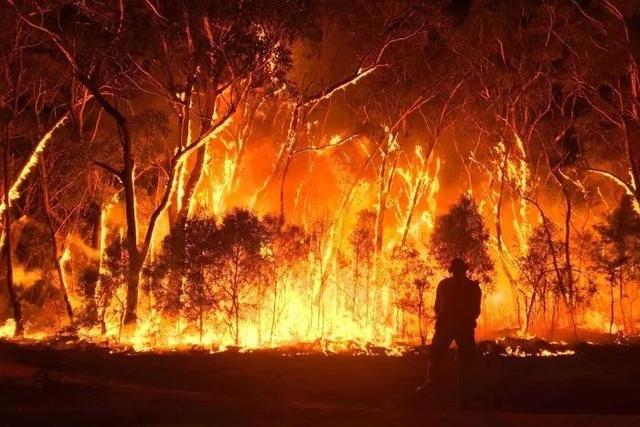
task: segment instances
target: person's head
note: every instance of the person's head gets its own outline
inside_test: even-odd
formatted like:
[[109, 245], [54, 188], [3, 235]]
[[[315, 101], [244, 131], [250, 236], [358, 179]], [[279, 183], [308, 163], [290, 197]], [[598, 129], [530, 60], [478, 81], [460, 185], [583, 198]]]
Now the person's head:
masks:
[[465, 276], [468, 269], [468, 265], [465, 262], [465, 261], [460, 258], [456, 258], [454, 259], [453, 259], [448, 269], [450, 273], [454, 276]]

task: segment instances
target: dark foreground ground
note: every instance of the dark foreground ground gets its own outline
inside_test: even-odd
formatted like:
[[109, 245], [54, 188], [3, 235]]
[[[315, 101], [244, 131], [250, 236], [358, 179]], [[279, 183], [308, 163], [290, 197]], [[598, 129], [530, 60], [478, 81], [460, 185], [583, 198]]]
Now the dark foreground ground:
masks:
[[640, 426], [640, 346], [581, 346], [573, 356], [513, 358], [492, 354], [482, 356], [479, 361], [478, 408], [473, 411], [460, 411], [451, 406], [435, 407], [416, 399], [413, 391], [422, 381], [424, 356], [414, 354], [402, 357], [321, 355], [289, 356], [267, 352], [247, 354], [226, 353], [114, 354], [95, 348], [52, 349], [48, 346], [0, 342], [0, 425], [93, 426], [103, 425], [222, 426], [248, 425], [265, 426], [400, 426], [404, 425], [445, 426], [542, 426], [546, 427], [597, 426]]

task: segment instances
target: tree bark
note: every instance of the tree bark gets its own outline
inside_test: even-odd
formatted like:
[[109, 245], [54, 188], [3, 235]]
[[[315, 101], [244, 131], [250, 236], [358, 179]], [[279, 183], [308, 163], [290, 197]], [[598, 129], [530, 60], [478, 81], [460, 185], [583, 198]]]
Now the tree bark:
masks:
[[417, 181], [411, 198], [406, 219], [403, 228], [403, 232], [401, 242], [401, 246], [405, 246], [409, 231], [413, 218], [416, 207], [420, 199], [424, 185], [424, 177], [420, 176]]
[[137, 236], [137, 219], [136, 212], [135, 179], [134, 173], [135, 169], [131, 139], [124, 118], [120, 115], [121, 119], [117, 121], [123, 147], [123, 161], [124, 167], [122, 173], [122, 179], [124, 190], [125, 212], [127, 226], [126, 237], [126, 241], [129, 260], [127, 279], [126, 312], [123, 321], [125, 325], [132, 325], [135, 327], [137, 320], [137, 313], [139, 278], [142, 266], [138, 249]]
[[609, 335], [613, 334], [613, 329], [615, 312], [615, 308], [614, 287], [615, 285], [614, 280], [615, 280], [614, 276], [614, 272], [610, 280], [610, 314]]
[[502, 227], [502, 205], [506, 183], [507, 167], [511, 146], [505, 154], [500, 169], [500, 187], [497, 204], [496, 205], [495, 218], [496, 240], [497, 247], [500, 261], [511, 288], [513, 301], [515, 306], [517, 320], [519, 329], [522, 330], [521, 308], [518, 293], [518, 288], [515, 280], [507, 263], [505, 251], [504, 251]]
[[383, 242], [384, 222], [388, 194], [394, 177], [398, 159], [397, 156], [387, 176], [386, 169], [389, 153], [385, 153], [379, 170], [378, 207], [376, 215], [375, 236], [375, 249], [376, 259], [382, 249]]
[[59, 281], [60, 287], [63, 297], [67, 314], [71, 328], [74, 324], [74, 316], [72, 307], [69, 298], [64, 272], [61, 261], [62, 255], [57, 240], [58, 231], [55, 227], [51, 212], [50, 203], [50, 197], [47, 182], [47, 176], [43, 158], [40, 157], [40, 165], [41, 175], [40, 173], [41, 183], [43, 208], [47, 221], [50, 236], [53, 259]]
[[133, 145], [126, 119], [117, 108], [109, 103], [95, 86], [79, 71], [74, 61], [70, 60], [79, 80], [92, 94], [104, 111], [112, 117], [116, 125], [119, 138], [122, 148], [123, 169], [117, 174], [123, 184], [126, 225], [126, 244], [128, 255], [126, 308], [123, 320], [124, 325], [135, 327], [137, 320], [137, 313], [139, 278], [142, 267], [142, 263], [138, 246], [135, 186], [135, 163], [133, 155]]
[[18, 337], [22, 336], [24, 332], [21, 304], [16, 294], [15, 290], [13, 273], [11, 235], [11, 225], [12, 221], [11, 214], [10, 185], [9, 157], [10, 153], [9, 124], [7, 123], [5, 127], [3, 158], [4, 180], [4, 199], [5, 207], [4, 224], [5, 228], [4, 251], [6, 266], [6, 279], [9, 298], [11, 306], [13, 310], [13, 314], [16, 325], [14, 335]]

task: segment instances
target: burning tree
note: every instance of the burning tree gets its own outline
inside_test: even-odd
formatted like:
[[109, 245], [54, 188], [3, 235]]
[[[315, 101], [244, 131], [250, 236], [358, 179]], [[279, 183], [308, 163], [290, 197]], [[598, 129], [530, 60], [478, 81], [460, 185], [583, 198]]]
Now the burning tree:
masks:
[[[606, 276], [610, 289], [610, 315], [609, 332], [613, 333], [615, 317], [615, 288], [618, 292], [618, 311], [621, 317], [621, 323], [626, 331], [633, 331], [635, 327], [625, 307], [625, 300], [630, 301], [624, 286], [631, 280], [637, 280], [640, 267], [640, 217], [633, 207], [634, 201], [628, 196], [623, 196], [619, 206], [606, 216], [603, 222], [594, 226], [598, 236], [592, 249], [592, 255], [595, 269]], [[632, 309], [632, 305], [628, 304], [629, 309]]]
[[[117, 327], [117, 336], [120, 341], [126, 308], [126, 303], [123, 293], [123, 284], [126, 283], [126, 275], [128, 260], [128, 255], [124, 238], [119, 234], [104, 251], [104, 258], [101, 260], [102, 268], [99, 279], [99, 287], [96, 293], [98, 319], [101, 329], [102, 334], [108, 333], [108, 326], [114, 323]], [[115, 317], [115, 322], [110, 321], [109, 317]]]
[[[39, 170], [40, 157], [52, 140], [55, 132], [70, 119], [69, 109], [84, 105], [86, 98], [65, 76], [56, 60], [48, 56], [42, 46], [38, 33], [17, 16], [6, 12], [1, 18], [4, 31], [0, 40], [0, 83], [2, 94], [0, 98], [0, 124], [2, 128], [3, 160], [3, 196], [0, 202], [0, 217], [2, 221], [2, 246], [3, 266], [6, 276], [6, 288], [12, 314], [15, 321], [15, 334], [21, 335], [24, 328], [20, 299], [14, 281], [14, 265], [13, 252], [20, 241], [22, 225], [15, 219], [28, 221], [27, 215], [32, 212], [33, 203], [29, 203], [26, 196], [34, 195], [30, 188], [34, 172]], [[60, 290], [66, 301], [66, 311], [70, 321], [73, 317], [64, 283], [59, 281]], [[57, 265], [63, 252], [59, 251], [54, 256]], [[76, 119], [82, 120], [83, 116], [79, 114]], [[38, 200], [33, 196], [30, 201]], [[41, 73], [46, 69], [50, 73]]]
[[[527, 334], [534, 323], [536, 314], [539, 313], [543, 322], [548, 320], [547, 313], [551, 311], [551, 319], [547, 329], [551, 335], [557, 318], [558, 308], [558, 300], [562, 294], [555, 276], [555, 260], [562, 251], [563, 242], [557, 237], [557, 227], [550, 223], [536, 227], [528, 238], [526, 254], [520, 257], [518, 261], [520, 273], [518, 290], [524, 298], [524, 321], [523, 330]], [[548, 296], [553, 297], [550, 304]], [[549, 235], [552, 236], [549, 242]]]
[[406, 333], [406, 322], [404, 313], [408, 313], [416, 316], [420, 340], [422, 345], [426, 344], [428, 322], [432, 319], [429, 313], [426, 297], [429, 291], [433, 289], [432, 277], [434, 273], [426, 258], [417, 250], [413, 248], [400, 246], [393, 249], [390, 261], [390, 277], [395, 294], [396, 303], [402, 314], [400, 322], [402, 326], [401, 331], [405, 334], [410, 335]]
[[[359, 312], [359, 304], [364, 304], [365, 310], [368, 314], [371, 276], [373, 271], [374, 256], [375, 250], [374, 244], [375, 236], [376, 212], [369, 210], [359, 212], [356, 225], [350, 237], [350, 242], [353, 249], [352, 279], [353, 287], [350, 292], [352, 303], [352, 310], [355, 315]], [[360, 287], [360, 283], [364, 283], [364, 294]], [[359, 296], [363, 293], [362, 297]]]
[[489, 283], [494, 271], [494, 267], [488, 251], [489, 232], [484, 225], [483, 218], [479, 213], [476, 204], [470, 196], [462, 195], [458, 202], [451, 206], [448, 212], [437, 217], [431, 240], [431, 251], [442, 269], [446, 270], [454, 258], [461, 258], [468, 264], [470, 275], [485, 283]]
[[[263, 274], [271, 291], [272, 305], [268, 308], [272, 311], [269, 329], [269, 342], [272, 343], [279, 321], [287, 307], [287, 302], [284, 296], [288, 288], [292, 286], [292, 281], [296, 276], [296, 269], [300, 263], [307, 261], [309, 256], [309, 239], [305, 230], [298, 226], [284, 223], [283, 217], [271, 215], [263, 218], [262, 222], [265, 234], [265, 245], [263, 250], [264, 260], [264, 267]], [[262, 313], [262, 300], [265, 294], [258, 292], [259, 317]]]
[[[191, 153], [199, 150], [227, 124], [238, 105], [248, 92], [269, 83], [280, 72], [279, 61], [287, 63], [290, 30], [296, 28], [295, 11], [277, 1], [266, 3], [226, 5], [213, 1], [191, 10], [200, 16], [184, 16], [187, 4], [174, 5], [172, 1], [155, 8], [149, 4], [126, 8], [122, 2], [115, 10], [95, 5], [95, 9], [81, 4], [54, 3], [47, 9], [24, 10], [12, 3], [22, 22], [42, 33], [69, 65], [74, 76], [90, 93], [106, 114], [113, 119], [122, 151], [122, 168], [114, 167], [102, 162], [97, 163], [106, 171], [116, 176], [122, 185], [127, 227], [127, 244], [129, 257], [126, 324], [135, 324], [137, 317], [138, 288], [139, 278], [153, 240], [157, 220], [170, 203], [186, 161]], [[143, 85], [135, 73], [139, 73], [158, 86], [173, 89], [166, 96], [171, 104], [181, 106], [179, 116], [184, 120], [180, 139], [173, 154], [168, 160], [168, 175], [161, 200], [149, 217], [143, 240], [139, 243], [136, 197], [136, 157], [135, 141], [132, 137], [127, 115], [121, 106], [129, 95], [144, 94], [159, 95]], [[171, 40], [180, 40], [191, 55], [187, 57], [189, 71], [184, 74], [187, 84], [170, 81], [165, 85], [166, 68], [149, 68], [149, 61], [156, 57], [152, 48], [169, 51], [165, 29], [173, 27], [182, 36]], [[212, 118], [216, 101], [209, 103], [199, 136], [187, 141], [192, 91], [196, 82], [203, 82], [203, 99], [225, 93], [226, 112]], [[72, 44], [49, 27], [48, 23], [63, 13], [65, 17], [65, 35], [75, 36]], [[112, 103], [101, 91], [101, 81], [107, 84], [115, 78], [119, 86]], [[136, 20], [147, 20], [155, 24], [145, 28], [150, 32], [141, 36], [136, 30]], [[212, 22], [219, 22], [220, 29], [230, 22], [229, 31], [223, 32], [219, 41], [219, 33], [212, 31]], [[102, 28], [100, 33], [85, 34], [87, 22], [93, 28]], [[156, 40], [158, 44], [141, 45], [140, 40]], [[94, 63], [105, 64], [100, 68], [90, 68]], [[192, 29], [192, 23], [197, 23], [199, 30]], [[197, 57], [193, 49], [200, 47]], [[197, 175], [192, 181], [194, 186], [198, 180]], [[41, 18], [37, 23], [33, 16]]]
[[224, 313], [224, 318], [235, 345], [240, 345], [240, 321], [256, 309], [256, 286], [265, 261], [263, 249], [265, 245], [266, 233], [264, 227], [256, 216], [247, 210], [236, 209], [224, 216], [218, 232], [218, 238], [220, 243], [219, 250], [215, 257], [217, 265], [218, 284], [222, 294], [220, 301], [220, 306]]
[[196, 322], [200, 340], [202, 340], [206, 315], [217, 309], [221, 298], [219, 289], [216, 288], [216, 281], [218, 274], [218, 255], [220, 251], [221, 242], [217, 225], [213, 217], [201, 216], [190, 220], [180, 229], [185, 231], [185, 239], [184, 256], [177, 259], [179, 271], [174, 275], [173, 280], [178, 282], [178, 289], [183, 288], [184, 297], [178, 300], [187, 319]]
[[217, 259], [221, 244], [217, 223], [214, 217], [202, 214], [186, 220], [184, 224], [176, 224], [173, 230], [163, 239], [161, 252], [147, 268], [147, 273], [150, 277], [148, 287], [159, 313], [176, 322], [177, 334], [181, 333], [179, 320], [182, 315], [189, 321], [195, 323], [200, 342], [202, 342], [207, 317], [218, 309], [219, 291], [216, 286], [218, 270]]

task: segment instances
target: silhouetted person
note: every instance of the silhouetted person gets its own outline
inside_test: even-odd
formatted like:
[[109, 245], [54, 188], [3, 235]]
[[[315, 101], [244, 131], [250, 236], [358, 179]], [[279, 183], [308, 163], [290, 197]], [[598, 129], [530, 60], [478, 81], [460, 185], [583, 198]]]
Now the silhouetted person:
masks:
[[474, 335], [476, 324], [476, 320], [480, 314], [481, 292], [478, 282], [469, 279], [466, 274], [468, 267], [462, 259], [455, 258], [448, 269], [452, 276], [444, 279], [438, 284], [435, 305], [436, 325], [431, 347], [430, 357], [429, 388], [436, 393], [441, 393], [445, 373], [444, 364], [451, 341], [456, 340], [460, 365], [459, 386], [459, 401], [464, 405], [468, 404], [470, 386], [475, 355], [475, 340]]

